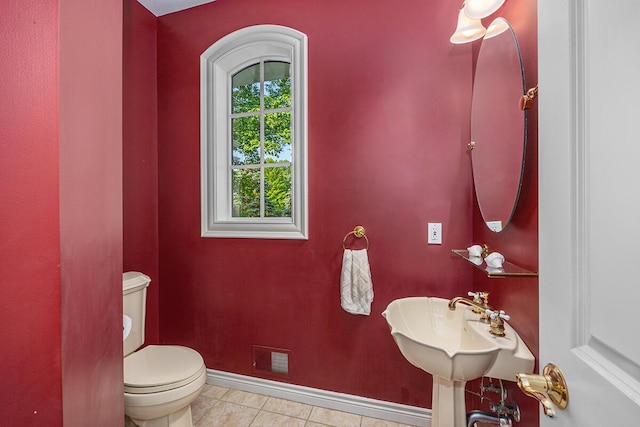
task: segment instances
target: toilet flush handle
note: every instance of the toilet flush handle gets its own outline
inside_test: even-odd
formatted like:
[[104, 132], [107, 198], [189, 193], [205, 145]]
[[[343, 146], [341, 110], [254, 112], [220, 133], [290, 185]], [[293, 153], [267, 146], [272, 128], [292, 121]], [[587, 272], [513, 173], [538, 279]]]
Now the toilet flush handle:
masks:
[[127, 338], [131, 331], [132, 327], [132, 320], [129, 316], [125, 315], [123, 315], [123, 342]]

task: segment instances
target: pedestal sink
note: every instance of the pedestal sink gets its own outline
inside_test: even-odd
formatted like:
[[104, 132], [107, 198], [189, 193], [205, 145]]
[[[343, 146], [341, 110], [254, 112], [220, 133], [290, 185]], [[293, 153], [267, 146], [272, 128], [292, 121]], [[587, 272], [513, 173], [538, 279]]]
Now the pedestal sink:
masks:
[[383, 313], [391, 329], [391, 334], [404, 357], [415, 366], [433, 375], [432, 414], [432, 427], [453, 427], [466, 426], [466, 415], [464, 391], [466, 382], [484, 376], [512, 381], [516, 381], [516, 372], [532, 373], [534, 366], [534, 357], [514, 329], [505, 323], [505, 337], [498, 337], [489, 333], [489, 325], [480, 321], [480, 315], [473, 312], [470, 308], [462, 305], [453, 310], [448, 309], [449, 300], [435, 297], [411, 297], [396, 300], [390, 303]]

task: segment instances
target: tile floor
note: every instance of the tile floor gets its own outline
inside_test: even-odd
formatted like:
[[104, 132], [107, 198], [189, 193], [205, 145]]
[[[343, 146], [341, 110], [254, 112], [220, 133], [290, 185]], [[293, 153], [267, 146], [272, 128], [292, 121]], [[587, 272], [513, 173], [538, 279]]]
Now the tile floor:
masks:
[[194, 427], [324, 427], [328, 426], [337, 427], [411, 427], [406, 425], [349, 413], [337, 411], [262, 395], [215, 386], [207, 384], [201, 395], [191, 404]]

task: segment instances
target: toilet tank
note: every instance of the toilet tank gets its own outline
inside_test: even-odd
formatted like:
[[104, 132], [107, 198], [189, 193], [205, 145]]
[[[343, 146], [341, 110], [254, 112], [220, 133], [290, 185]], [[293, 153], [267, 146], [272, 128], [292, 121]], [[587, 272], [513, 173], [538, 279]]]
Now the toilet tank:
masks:
[[146, 295], [147, 288], [151, 280], [149, 277], [139, 272], [123, 272], [123, 356], [126, 356], [138, 349], [144, 343], [145, 333]]

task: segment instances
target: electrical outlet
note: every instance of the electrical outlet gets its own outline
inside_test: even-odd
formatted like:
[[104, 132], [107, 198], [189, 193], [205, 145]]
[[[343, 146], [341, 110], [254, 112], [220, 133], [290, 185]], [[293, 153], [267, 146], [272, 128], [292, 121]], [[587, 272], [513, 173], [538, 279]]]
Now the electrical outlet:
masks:
[[428, 223], [428, 244], [442, 244], [442, 223]]

